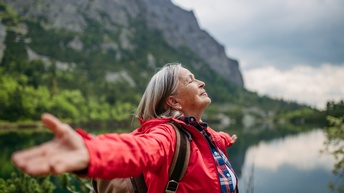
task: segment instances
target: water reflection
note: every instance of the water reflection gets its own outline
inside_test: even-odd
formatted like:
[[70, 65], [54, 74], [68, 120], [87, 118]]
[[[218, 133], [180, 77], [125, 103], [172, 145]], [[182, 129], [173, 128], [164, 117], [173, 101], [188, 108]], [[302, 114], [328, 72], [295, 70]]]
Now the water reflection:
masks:
[[[241, 191], [245, 192], [249, 186], [247, 184], [253, 181], [253, 188], [255, 193], [288, 193], [292, 192], [297, 193], [311, 192], [314, 193], [318, 192], [320, 193], [329, 192], [327, 185], [329, 181], [335, 179], [331, 172], [335, 161], [331, 156], [322, 154], [319, 152], [323, 147], [323, 143], [325, 140], [325, 136], [322, 130], [313, 130], [313, 131], [270, 141], [268, 142], [261, 142], [257, 145], [249, 148], [246, 152], [245, 161], [242, 170], [242, 174], [240, 187]], [[253, 180], [249, 180], [251, 176]]]

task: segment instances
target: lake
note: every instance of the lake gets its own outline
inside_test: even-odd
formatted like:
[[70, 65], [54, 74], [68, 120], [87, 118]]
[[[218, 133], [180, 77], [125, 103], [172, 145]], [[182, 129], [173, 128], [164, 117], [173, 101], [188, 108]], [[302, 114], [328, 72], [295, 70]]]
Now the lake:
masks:
[[[337, 179], [331, 172], [334, 165], [334, 159], [329, 155], [320, 153], [325, 139], [325, 135], [321, 129], [313, 129], [309, 131], [300, 133], [294, 132], [283, 132], [280, 130], [266, 130], [260, 134], [240, 135], [235, 145], [228, 149], [233, 166], [239, 175], [239, 187], [241, 193], [311, 193], [326, 193], [331, 191], [327, 187], [328, 181], [338, 181], [342, 183], [343, 179]], [[42, 142], [51, 139], [52, 135], [48, 132], [25, 132], [10, 132], [0, 134], [0, 144], [2, 148], [0, 152], [0, 163], [3, 167], [0, 171], [0, 178], [7, 178], [14, 169], [10, 161], [10, 155], [15, 150], [41, 143]], [[246, 184], [251, 184], [252, 191], [250, 191], [250, 186]]]
[[341, 179], [336, 178], [331, 172], [334, 166], [334, 158], [327, 154], [321, 154], [320, 151], [323, 147], [325, 136], [324, 132], [318, 129], [278, 139], [274, 139], [266, 142], [262, 141], [255, 145], [248, 148], [245, 154], [245, 160], [241, 169], [242, 173], [239, 185], [241, 192], [247, 192], [250, 188], [249, 184], [253, 185], [254, 193], [313, 193], [321, 193], [330, 192], [327, 186], [329, 181], [340, 182]]

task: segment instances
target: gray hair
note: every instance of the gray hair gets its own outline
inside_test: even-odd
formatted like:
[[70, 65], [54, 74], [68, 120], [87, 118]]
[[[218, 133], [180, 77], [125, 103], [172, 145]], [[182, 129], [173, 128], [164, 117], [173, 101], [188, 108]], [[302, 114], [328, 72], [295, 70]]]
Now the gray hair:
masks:
[[168, 63], [163, 67], [151, 78], [143, 95], [139, 104], [136, 112], [136, 116], [144, 120], [147, 120], [153, 118], [176, 118], [183, 115], [182, 113], [172, 108], [168, 105], [166, 103], [167, 98], [177, 92], [177, 86], [179, 81], [178, 77], [179, 73], [179, 69], [181, 68], [181, 63]]

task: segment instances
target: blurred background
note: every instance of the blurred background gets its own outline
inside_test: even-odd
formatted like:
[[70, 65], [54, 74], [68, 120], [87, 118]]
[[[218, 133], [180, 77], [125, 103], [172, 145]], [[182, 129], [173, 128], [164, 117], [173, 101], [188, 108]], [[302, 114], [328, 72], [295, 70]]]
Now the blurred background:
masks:
[[121, 1], [117, 0], [81, 0], [77, 1], [59, 0], [0, 0], [0, 144], [2, 148], [0, 155], [0, 192], [89, 192], [89, 180], [81, 179], [69, 174], [34, 178], [23, 174], [14, 168], [10, 161], [10, 156], [13, 151], [41, 143], [53, 137], [40, 122], [40, 115], [44, 112], [50, 112], [76, 128], [80, 127], [95, 134], [107, 132], [129, 132], [140, 126], [133, 113], [150, 78], [159, 67], [171, 62], [179, 62], [207, 84], [205, 88], [212, 101], [202, 118], [216, 130], [238, 135], [238, 142], [227, 150], [232, 164], [238, 176], [240, 192], [252, 193], [293, 192], [344, 192], [344, 164], [343, 159], [344, 123], [344, 2], [340, 0], [303, 1], [289, 0], [268, 0], [246, 1], [220, 0], [216, 1], [164, 0]]

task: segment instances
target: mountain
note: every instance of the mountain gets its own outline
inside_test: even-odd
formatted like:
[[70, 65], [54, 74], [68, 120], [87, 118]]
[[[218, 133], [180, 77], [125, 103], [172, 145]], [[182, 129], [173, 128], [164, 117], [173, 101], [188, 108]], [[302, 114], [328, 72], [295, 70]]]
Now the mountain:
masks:
[[61, 118], [75, 122], [86, 122], [93, 121], [100, 122], [112, 120], [119, 124], [131, 121], [131, 112], [135, 109], [148, 81], [158, 67], [171, 62], [179, 62], [192, 71], [197, 78], [206, 82], [206, 89], [213, 102], [205, 114], [207, 120], [220, 122], [225, 125], [229, 123], [252, 123], [252, 117], [256, 120], [272, 120], [280, 113], [305, 107], [293, 102], [272, 99], [246, 90], [237, 61], [227, 57], [222, 46], [205, 31], [200, 28], [193, 13], [175, 6], [168, 0], [125, 0], [74, 0], [0, 0], [0, 120], [10, 121], [39, 120], [41, 112], [52, 112]]
[[[184, 10], [172, 4], [170, 0], [143, 0], [145, 1], [129, 0], [124, 1], [116, 0], [80, 0], [76, 1], [60, 0], [43, 1], [39, 0], [5, 0], [4, 2], [11, 4], [23, 19], [40, 22], [47, 29], [61, 29], [76, 33], [87, 33], [89, 29], [96, 25], [102, 28], [109, 33], [118, 34], [119, 38], [117, 43], [111, 42], [97, 42], [103, 45], [103, 49], [113, 49], [117, 52], [116, 59], [119, 60], [118, 47], [128, 50], [142, 49], [132, 40], [133, 34], [139, 33], [132, 23], [141, 22], [147, 25], [148, 29], [159, 31], [168, 45], [176, 49], [186, 47], [196, 54], [215, 72], [223, 78], [240, 86], [244, 85], [238, 62], [227, 57], [223, 47], [217, 42], [205, 31], [201, 30], [193, 13]], [[72, 40], [67, 45], [79, 51], [83, 51], [85, 43], [78, 38], [76, 34]], [[193, 64], [196, 68], [202, 66], [195, 61]]]

